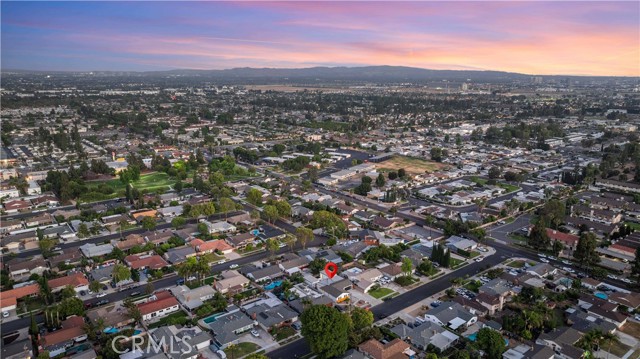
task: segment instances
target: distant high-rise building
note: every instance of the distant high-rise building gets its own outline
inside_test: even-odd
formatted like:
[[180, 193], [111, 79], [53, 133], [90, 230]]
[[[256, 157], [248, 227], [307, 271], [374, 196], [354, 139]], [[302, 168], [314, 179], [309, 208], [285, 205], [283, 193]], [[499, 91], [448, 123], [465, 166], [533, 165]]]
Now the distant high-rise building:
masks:
[[469, 88], [469, 84], [465, 82], [466, 83], [462, 83], [461, 88], [462, 91], [467, 91]]

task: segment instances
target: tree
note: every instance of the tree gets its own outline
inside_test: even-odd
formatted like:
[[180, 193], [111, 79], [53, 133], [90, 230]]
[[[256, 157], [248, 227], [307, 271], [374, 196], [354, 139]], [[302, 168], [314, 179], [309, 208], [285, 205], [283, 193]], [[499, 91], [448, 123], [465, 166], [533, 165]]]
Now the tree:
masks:
[[273, 151], [279, 156], [286, 150], [286, 146], [278, 143], [273, 146]]
[[153, 231], [156, 227], [156, 223], [157, 225], [156, 219], [153, 217], [148, 216], [144, 216], [141, 222], [143, 228], [148, 231]]
[[528, 245], [537, 250], [546, 250], [550, 244], [550, 240], [546, 231], [545, 227], [539, 223], [534, 225], [530, 232], [527, 242]]
[[44, 238], [40, 240], [39, 239], [38, 244], [40, 249], [44, 255], [48, 255], [51, 251], [54, 246], [55, 246], [55, 241], [52, 239]]
[[552, 251], [555, 257], [559, 256], [560, 253], [565, 247], [562, 242], [555, 240], [552, 245]]
[[489, 328], [483, 328], [478, 332], [477, 339], [477, 343], [479, 348], [484, 351], [488, 359], [502, 359], [502, 353], [506, 350], [506, 346], [505, 341], [502, 337], [499, 332]]
[[39, 331], [37, 323], [34, 316], [33, 317], [33, 312], [30, 312], [30, 325], [29, 334], [30, 334], [35, 338], [39, 333]]
[[442, 162], [444, 158], [446, 158], [448, 154], [447, 151], [439, 147], [432, 147], [430, 151], [430, 155], [432, 160], [438, 162]]
[[399, 168], [397, 174], [399, 178], [402, 178], [406, 177], [406, 170], [404, 168], [400, 168], [400, 170]]
[[225, 219], [227, 213], [235, 210], [235, 202], [231, 199], [227, 197], [222, 197], [218, 202], [218, 211], [224, 213], [225, 213]]
[[279, 218], [279, 215], [277, 207], [273, 205], [266, 205], [264, 208], [263, 214], [269, 223], [272, 223]]
[[271, 238], [266, 241], [266, 249], [270, 252], [272, 257], [276, 256], [275, 255], [275, 254], [279, 248], [279, 243], [277, 239]]
[[174, 185], [174, 188], [177, 193], [181, 192], [183, 188], [183, 184], [182, 181], [178, 180]]
[[307, 309], [301, 314], [300, 318], [302, 325], [302, 333], [308, 343], [312, 351], [318, 358], [323, 359], [338, 357], [345, 353], [348, 347], [349, 321], [345, 314], [340, 313], [337, 309], [323, 305], [313, 305]]
[[488, 177], [491, 179], [496, 179], [500, 178], [501, 174], [501, 170], [500, 167], [494, 166], [493, 166], [489, 169], [488, 173]]
[[172, 218], [171, 223], [172, 227], [177, 230], [178, 229], [183, 228], [186, 224], [186, 219], [183, 217], [177, 217], [173, 219]]
[[262, 204], [262, 192], [254, 188], [251, 188], [247, 193], [246, 198], [248, 202], [256, 206], [258, 206]]
[[600, 262], [600, 258], [598, 253], [596, 252], [597, 244], [597, 240], [595, 234], [588, 232], [583, 232], [580, 236], [579, 240], [573, 255], [575, 259], [582, 267], [587, 268], [591, 268], [595, 265]]
[[566, 210], [566, 206], [565, 202], [557, 199], [552, 199], [545, 203], [545, 205], [540, 210], [540, 217], [539, 222], [546, 226], [556, 229], [562, 224], [565, 216]]
[[74, 289], [71, 285], [67, 285], [61, 290], [60, 294], [61, 298], [71, 298], [76, 297], [76, 293]]
[[81, 222], [78, 228], [78, 235], [80, 238], [84, 238], [89, 236], [90, 234], [87, 224], [83, 222], [82, 224]]
[[132, 276], [129, 268], [121, 264], [117, 264], [113, 266], [112, 276], [113, 278], [115, 283], [117, 283], [126, 280], [131, 279]]
[[379, 189], [380, 188], [384, 187], [385, 183], [386, 183], [384, 175], [381, 172], [376, 179], [376, 185]]
[[89, 283], [89, 290], [94, 293], [98, 293], [101, 289], [101, 284], [97, 281], [94, 280]]
[[406, 257], [402, 259], [401, 269], [402, 271], [406, 277], [410, 277], [413, 270], [413, 263], [410, 258]]
[[292, 211], [291, 207], [288, 202], [284, 201], [285, 200], [280, 200], [275, 203], [275, 205], [278, 213], [280, 217], [288, 218], [291, 217], [291, 213]]
[[355, 331], [360, 331], [364, 329], [372, 326], [374, 321], [373, 313], [370, 311], [359, 307], [355, 307], [350, 313], [351, 319], [352, 324]]
[[324, 258], [316, 258], [310, 262], [308, 267], [312, 274], [318, 276], [324, 268], [327, 262]]
[[209, 234], [209, 229], [207, 225], [205, 223], [201, 222], [197, 224], [197, 229], [199, 233], [203, 235], [208, 234]]
[[297, 237], [289, 234], [287, 234], [287, 235], [284, 240], [284, 241], [289, 247], [292, 252], [297, 240]]
[[306, 244], [314, 239], [314, 236], [313, 232], [310, 228], [304, 227], [298, 227], [296, 230], [296, 236], [298, 240], [302, 245], [303, 249], [305, 249], [306, 248]]
[[319, 177], [319, 172], [317, 167], [310, 167], [307, 172], [309, 180], [310, 181], [314, 183], [318, 181]]

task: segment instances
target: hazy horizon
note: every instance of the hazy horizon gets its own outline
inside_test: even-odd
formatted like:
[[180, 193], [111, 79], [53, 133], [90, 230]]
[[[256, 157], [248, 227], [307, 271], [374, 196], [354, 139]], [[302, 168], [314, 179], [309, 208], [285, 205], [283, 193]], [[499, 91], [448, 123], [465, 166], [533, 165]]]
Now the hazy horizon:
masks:
[[2, 70], [63, 71], [119, 71], [218, 70], [249, 67], [290, 69], [316, 67], [402, 66], [434, 70], [504, 71], [530, 75], [593, 76], [640, 76], [640, 3], [627, 1], [609, 2], [262, 2], [4, 2], [2, 6]]

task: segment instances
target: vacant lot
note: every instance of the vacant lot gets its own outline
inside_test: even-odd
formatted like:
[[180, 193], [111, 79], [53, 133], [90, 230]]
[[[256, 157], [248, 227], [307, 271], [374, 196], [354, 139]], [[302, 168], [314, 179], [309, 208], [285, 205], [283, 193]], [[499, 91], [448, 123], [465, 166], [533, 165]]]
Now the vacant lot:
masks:
[[622, 326], [621, 331], [635, 338], [640, 338], [640, 324], [631, 321], [627, 321], [623, 327]]
[[408, 174], [416, 175], [418, 174], [431, 173], [439, 170], [445, 166], [444, 164], [413, 157], [401, 156], [395, 156], [388, 160], [381, 162], [378, 166], [381, 170], [396, 171], [399, 169], [404, 168]]

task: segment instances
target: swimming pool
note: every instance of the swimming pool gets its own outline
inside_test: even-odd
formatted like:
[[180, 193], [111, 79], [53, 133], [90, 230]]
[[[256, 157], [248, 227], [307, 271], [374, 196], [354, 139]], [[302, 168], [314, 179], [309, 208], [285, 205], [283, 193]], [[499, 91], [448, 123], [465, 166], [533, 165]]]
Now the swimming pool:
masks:
[[[477, 338], [478, 333], [476, 332], [466, 337], [470, 340], [470, 341], [475, 342]], [[506, 338], [504, 338], [505, 342], [505, 343], [508, 347], [509, 343], [509, 340]]]
[[271, 283], [264, 286], [265, 290], [271, 290], [275, 288], [280, 286], [282, 283], [282, 281], [275, 281]]
[[608, 297], [605, 293], [599, 292], [597, 292], [593, 295], [596, 297], [600, 299], [607, 300], [608, 298]]
[[257, 229], [250, 231], [251, 234], [255, 236], [258, 236], [260, 233], [261, 232]]
[[217, 317], [218, 317], [224, 314], [222, 311], [221, 313], [217, 313], [213, 314], [212, 315], [208, 317], [203, 319], [204, 323], [209, 324], [216, 321]]

